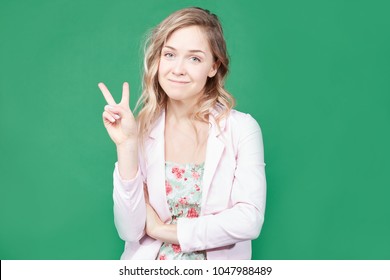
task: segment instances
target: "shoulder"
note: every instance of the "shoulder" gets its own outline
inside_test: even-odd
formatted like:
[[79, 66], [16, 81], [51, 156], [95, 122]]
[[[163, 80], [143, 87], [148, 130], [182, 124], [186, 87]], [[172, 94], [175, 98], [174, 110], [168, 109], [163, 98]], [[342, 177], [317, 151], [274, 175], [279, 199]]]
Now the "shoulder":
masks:
[[249, 114], [245, 113], [235, 110], [231, 110], [229, 114], [225, 119], [226, 123], [221, 138], [225, 143], [226, 147], [230, 147], [234, 151], [234, 155], [237, 157], [238, 154], [244, 155], [248, 155], [255, 154], [261, 155], [263, 150], [263, 137], [261, 129], [256, 119]]
[[257, 131], [261, 131], [260, 126], [258, 123], [250, 114], [241, 112], [236, 110], [232, 109], [226, 119], [227, 123], [230, 127], [232, 130], [244, 132], [248, 133]]

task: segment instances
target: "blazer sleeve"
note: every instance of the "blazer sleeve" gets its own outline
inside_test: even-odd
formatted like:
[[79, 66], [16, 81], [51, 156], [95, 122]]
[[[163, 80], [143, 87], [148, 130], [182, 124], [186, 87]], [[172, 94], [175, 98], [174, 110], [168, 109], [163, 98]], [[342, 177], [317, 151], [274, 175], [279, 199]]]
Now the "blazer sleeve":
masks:
[[143, 187], [143, 175], [139, 166], [136, 176], [130, 180], [123, 180], [119, 173], [118, 164], [116, 161], [113, 176], [114, 187], [113, 191], [114, 211], [114, 221], [119, 235], [122, 240], [130, 242], [139, 241], [145, 233], [146, 209]]
[[187, 252], [210, 249], [234, 244], [242, 241], [255, 239], [259, 236], [263, 223], [264, 219], [266, 196], [266, 185], [264, 155], [263, 142], [261, 130], [258, 124], [250, 115], [246, 115], [246, 119], [235, 128], [240, 134], [237, 151], [237, 163], [231, 193], [231, 199], [232, 207], [215, 214], [202, 216], [193, 219], [187, 218], [182, 218], [178, 220], [177, 229], [178, 238], [182, 252]]

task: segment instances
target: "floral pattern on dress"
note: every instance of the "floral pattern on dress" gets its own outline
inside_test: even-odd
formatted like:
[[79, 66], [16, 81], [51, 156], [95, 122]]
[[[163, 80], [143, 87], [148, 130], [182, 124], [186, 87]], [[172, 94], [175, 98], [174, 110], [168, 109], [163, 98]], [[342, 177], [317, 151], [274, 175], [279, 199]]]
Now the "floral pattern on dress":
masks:
[[[204, 164], [179, 164], [171, 162], [166, 162], [165, 167], [165, 171], [166, 177], [165, 186], [168, 206], [172, 216], [171, 224], [176, 224], [178, 218], [184, 217], [187, 218], [196, 218], [200, 215], [202, 194], [202, 181], [204, 169]], [[206, 260], [206, 251], [198, 251], [187, 253], [181, 251], [180, 245], [176, 244], [170, 244], [164, 242], [161, 247], [157, 257], [158, 260]]]

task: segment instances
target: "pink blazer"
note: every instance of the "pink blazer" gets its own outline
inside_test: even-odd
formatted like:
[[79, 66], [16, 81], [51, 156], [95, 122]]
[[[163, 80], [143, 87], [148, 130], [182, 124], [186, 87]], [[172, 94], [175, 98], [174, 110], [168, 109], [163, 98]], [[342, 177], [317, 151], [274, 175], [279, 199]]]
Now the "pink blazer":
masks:
[[[232, 110], [228, 117], [220, 122], [220, 131], [213, 118], [216, 111], [212, 111], [203, 178], [203, 188], [200, 217], [196, 218], [179, 218], [177, 224], [177, 231], [179, 243], [183, 252], [206, 250], [207, 258], [211, 260], [232, 259], [251, 259], [251, 241], [259, 236], [264, 219], [266, 196], [266, 185], [263, 143], [261, 130], [258, 124], [250, 115]], [[115, 224], [120, 237], [125, 241], [125, 249], [120, 259], [155, 259], [162, 243], [146, 235], [144, 230], [145, 226], [146, 214], [143, 186], [144, 181], [147, 185], [151, 204], [163, 222], [170, 223], [171, 217], [167, 202], [165, 185], [164, 131], [165, 121], [165, 113], [161, 114], [144, 145], [144, 155], [139, 157], [139, 168], [136, 176], [131, 180], [125, 180], [121, 179], [116, 162], [114, 173], [114, 192], [113, 190]]]

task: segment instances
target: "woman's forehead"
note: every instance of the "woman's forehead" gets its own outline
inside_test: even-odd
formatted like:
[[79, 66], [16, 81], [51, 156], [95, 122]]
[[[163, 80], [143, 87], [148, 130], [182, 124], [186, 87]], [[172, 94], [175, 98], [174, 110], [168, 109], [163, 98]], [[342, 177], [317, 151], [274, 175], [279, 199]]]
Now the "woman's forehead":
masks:
[[185, 27], [175, 30], [167, 39], [164, 46], [175, 50], [186, 51], [201, 51], [205, 53], [210, 52], [209, 42], [206, 34], [203, 29], [198, 26], [188, 26], [190, 27]]

